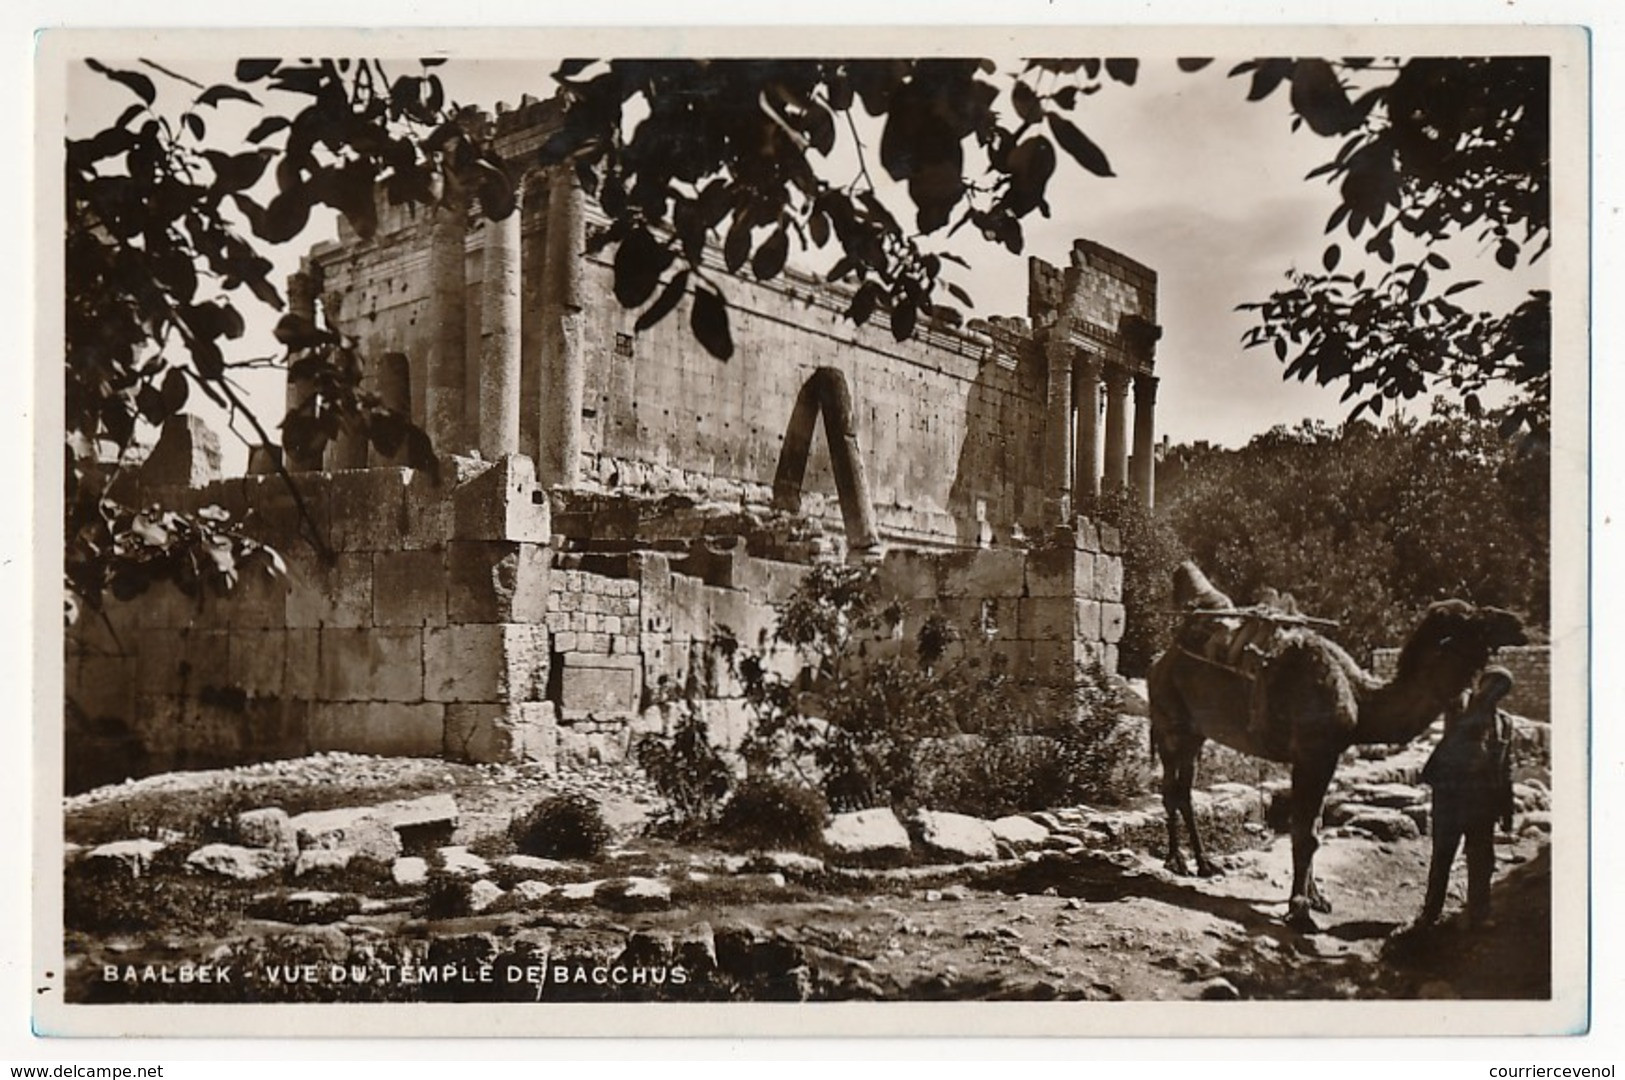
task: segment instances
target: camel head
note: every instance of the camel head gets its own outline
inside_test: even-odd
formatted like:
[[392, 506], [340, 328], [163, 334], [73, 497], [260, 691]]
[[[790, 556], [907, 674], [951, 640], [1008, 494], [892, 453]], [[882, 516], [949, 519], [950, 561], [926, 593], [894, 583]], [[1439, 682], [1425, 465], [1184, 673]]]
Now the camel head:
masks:
[[1397, 666], [1396, 680], [1425, 677], [1438, 680], [1453, 693], [1466, 689], [1496, 649], [1528, 643], [1520, 619], [1512, 612], [1492, 607], [1478, 607], [1462, 600], [1444, 600], [1431, 605], [1401, 651]]

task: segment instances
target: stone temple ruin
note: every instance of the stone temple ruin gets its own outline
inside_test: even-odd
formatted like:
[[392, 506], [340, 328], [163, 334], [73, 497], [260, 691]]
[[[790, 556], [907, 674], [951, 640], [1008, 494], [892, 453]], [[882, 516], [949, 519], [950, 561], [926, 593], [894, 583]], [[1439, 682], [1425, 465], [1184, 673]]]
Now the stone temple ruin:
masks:
[[[288, 289], [293, 310], [358, 336], [371, 365], [366, 384], [427, 429], [443, 462], [439, 483], [356, 442], [330, 444], [323, 461], [288, 461], [330, 559], [305, 540], [288, 486], [257, 457], [246, 477], [210, 477], [207, 432], [186, 417], [172, 423], [140, 475], [140, 499], [188, 510], [218, 504], [285, 556], [287, 581], [254, 575], [230, 597], [197, 604], [168, 585], [76, 628], [67, 644], [67, 693], [87, 723], [70, 733], [70, 785], [167, 768], [212, 766], [329, 750], [546, 763], [620, 759], [638, 732], [662, 729], [677, 692], [698, 687], [713, 739], [731, 745], [744, 734], [745, 708], [710, 644], [721, 625], [749, 647], [767, 646], [779, 603], [818, 558], [868, 559], [905, 613], [902, 641], [933, 611], [988, 632], [1014, 672], [1058, 679], [1093, 658], [1113, 671], [1124, 622], [1119, 536], [1073, 513], [1074, 502], [1124, 485], [1149, 504], [1153, 494], [1155, 273], [1118, 253], [1079, 239], [1065, 268], [1030, 260], [1028, 316], [955, 324], [936, 318], [899, 344], [882, 324], [857, 327], [843, 317], [849, 293], [791, 269], [769, 283], [733, 278], [728, 287], [735, 355], [719, 361], [694, 341], [681, 311], [642, 333], [614, 298], [609, 257], [583, 254], [596, 210], [563, 171], [524, 175], [521, 212], [495, 223], [470, 209], [388, 208], [371, 240], [345, 233], [312, 251]], [[528, 159], [556, 118], [548, 102], [498, 114], [493, 129], [508, 160]]]

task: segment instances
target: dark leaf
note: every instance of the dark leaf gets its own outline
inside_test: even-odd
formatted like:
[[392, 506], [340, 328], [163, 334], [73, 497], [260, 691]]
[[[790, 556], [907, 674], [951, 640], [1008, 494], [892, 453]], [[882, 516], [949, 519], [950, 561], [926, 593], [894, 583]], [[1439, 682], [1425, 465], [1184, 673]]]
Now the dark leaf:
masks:
[[788, 252], [788, 235], [784, 227], [780, 225], [757, 249], [751, 261], [752, 271], [758, 280], [770, 280], [778, 275], [784, 267]]
[[237, 62], [235, 70], [235, 79], [240, 82], [254, 82], [267, 77], [274, 73], [280, 65], [280, 59], [242, 59]]
[[696, 339], [714, 356], [723, 361], [731, 358], [734, 346], [732, 340], [726, 303], [720, 294], [705, 288], [696, 288], [691, 313], [691, 328]]
[[875, 282], [865, 282], [857, 291], [848, 307], [847, 316], [857, 325], [864, 325], [872, 315], [882, 294], [882, 288]]
[[917, 319], [918, 309], [912, 300], [905, 299], [897, 303], [893, 308], [890, 321], [890, 328], [895, 340], [900, 341], [906, 340], [912, 336]]
[[268, 150], [250, 151], [233, 155], [228, 155], [216, 150], [206, 150], [203, 155], [215, 171], [215, 180], [210, 189], [217, 194], [234, 193], [252, 187], [261, 177], [272, 153]]
[[679, 303], [687, 288], [689, 273], [685, 270], [675, 275], [651, 305], [640, 314], [635, 323], [635, 331], [641, 332], [655, 325], [669, 314]]
[[204, 91], [197, 99], [197, 105], [202, 106], [217, 106], [221, 100], [236, 100], [258, 105], [258, 101], [248, 92], [230, 84], [220, 84], [211, 87]]
[[[1260, 100], [1274, 91], [1282, 81], [1292, 74], [1293, 64], [1291, 60], [1276, 58], [1257, 61], [1251, 69], [1253, 74], [1247, 100], [1253, 101]], [[1241, 73], [1246, 64], [1234, 70], [1232, 74]]]
[[620, 242], [614, 257], [614, 291], [617, 299], [624, 308], [636, 308], [647, 302], [674, 257], [673, 253], [658, 242], [643, 228], [635, 228]]
[[1495, 260], [1502, 268], [1510, 270], [1516, 266], [1520, 250], [1519, 245], [1510, 239], [1504, 237], [1498, 245], [1495, 254]]
[[1139, 63], [1137, 59], [1119, 58], [1105, 60], [1105, 68], [1108, 76], [1118, 82], [1128, 85], [1133, 85], [1136, 81]]
[[1180, 70], [1184, 72], [1193, 72], [1198, 71], [1208, 66], [1213, 62], [1212, 58], [1178, 58], [1177, 65]]
[[149, 384], [143, 384], [136, 394], [136, 406], [143, 419], [155, 426], [161, 425], [170, 415], [166, 408], [163, 396], [158, 389]]
[[752, 242], [751, 230], [745, 217], [737, 217], [733, 222], [724, 241], [724, 261], [730, 273], [737, 273], [749, 258]]
[[1323, 254], [1323, 266], [1328, 273], [1334, 271], [1340, 260], [1340, 250], [1339, 245], [1333, 244], [1328, 246]]
[[1359, 113], [1351, 104], [1335, 71], [1327, 61], [1320, 59], [1303, 59], [1296, 62], [1292, 70], [1291, 105], [1318, 135], [1342, 134], [1352, 129], [1359, 121]]
[[1036, 93], [1023, 81], [1017, 80], [1012, 90], [1012, 103], [1019, 117], [1026, 123], [1038, 123], [1043, 118], [1044, 109]]
[[1114, 175], [1104, 152], [1086, 135], [1066, 119], [1051, 113], [1047, 119], [1051, 131], [1059, 145], [1082, 166], [1098, 176], [1109, 177]]
[[183, 410], [189, 397], [189, 381], [180, 369], [171, 369], [166, 375], [161, 387], [163, 402], [168, 414], [173, 415]]
[[153, 104], [156, 94], [155, 88], [150, 78], [140, 73], [113, 69], [107, 67], [94, 59], [87, 59], [86, 64], [94, 70], [127, 87], [149, 106]]
[[197, 114], [188, 112], [182, 116], [182, 122], [195, 139], [202, 140], [205, 136], [206, 130], [203, 121]]
[[1482, 283], [1478, 280], [1469, 280], [1453, 284], [1446, 289], [1443, 295], [1447, 297], [1467, 290], [1475, 287]]

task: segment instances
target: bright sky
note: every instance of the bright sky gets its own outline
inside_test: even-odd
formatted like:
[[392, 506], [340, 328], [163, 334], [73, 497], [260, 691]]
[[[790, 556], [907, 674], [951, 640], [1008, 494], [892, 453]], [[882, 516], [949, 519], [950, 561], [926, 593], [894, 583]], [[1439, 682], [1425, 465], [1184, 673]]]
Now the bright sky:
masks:
[[[1117, 176], [1095, 178], [1064, 157], [1049, 190], [1053, 218], [1028, 218], [1026, 252], [1015, 257], [965, 231], [949, 245], [973, 266], [955, 277], [977, 303], [973, 315], [1025, 314], [1026, 255], [1064, 264], [1074, 237], [1106, 243], [1159, 273], [1159, 318], [1165, 332], [1158, 348], [1158, 430], [1177, 443], [1203, 439], [1235, 446], [1271, 426], [1312, 417], [1336, 423], [1349, 413], [1339, 388], [1282, 381], [1282, 368], [1268, 349], [1243, 350], [1239, 339], [1252, 322], [1236, 305], [1265, 298], [1293, 264], [1318, 267], [1335, 193], [1320, 180], [1305, 181], [1305, 174], [1335, 151], [1336, 142], [1291, 130], [1284, 86], [1265, 102], [1246, 102], [1247, 79], [1226, 77], [1236, 59], [1221, 60], [1196, 73], [1180, 72], [1170, 56], [1143, 60], [1136, 86], [1108, 83], [1097, 95], [1080, 97], [1075, 121], [1106, 151]], [[487, 106], [550, 93], [550, 60], [455, 60], [437, 69], [455, 100]], [[70, 87], [70, 133], [96, 131], [133, 98], [101, 77], [82, 70]], [[280, 417], [281, 379], [270, 373], [248, 373], [242, 379], [263, 419]], [[210, 117], [211, 133], [228, 150], [258, 113], [230, 103]], [[1505, 278], [1476, 244], [1463, 243], [1450, 250], [1454, 264], [1474, 277]], [[304, 235], [277, 253], [278, 264], [290, 271], [308, 245], [331, 234], [331, 225], [314, 216]], [[175, 115], [196, 91], [144, 67], [161, 89], [160, 107]], [[171, 64], [202, 83], [229, 77], [229, 66], [194, 59]], [[251, 321], [244, 355], [269, 352], [269, 316]], [[226, 436], [227, 470], [240, 469], [247, 450]], [[831, 179], [844, 180], [852, 170], [851, 159], [836, 157], [827, 170]], [[1542, 271], [1502, 295], [1513, 296], [1545, 282]], [[879, 132], [866, 131], [872, 173], [884, 177], [873, 157]], [[809, 266], [824, 270], [832, 257], [820, 252]], [[900, 192], [892, 205], [908, 206]]]

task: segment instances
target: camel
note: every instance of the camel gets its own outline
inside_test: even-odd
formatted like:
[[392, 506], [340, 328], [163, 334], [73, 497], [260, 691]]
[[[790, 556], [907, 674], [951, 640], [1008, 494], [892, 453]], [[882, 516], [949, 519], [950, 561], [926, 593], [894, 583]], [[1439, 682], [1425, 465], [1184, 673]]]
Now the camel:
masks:
[[1325, 794], [1342, 753], [1353, 744], [1401, 744], [1411, 741], [1460, 700], [1495, 648], [1526, 643], [1520, 620], [1511, 612], [1450, 599], [1431, 605], [1401, 650], [1394, 678], [1386, 684], [1362, 670], [1342, 647], [1305, 627], [1286, 631], [1283, 646], [1261, 675], [1268, 695], [1258, 720], [1250, 719], [1252, 682], [1246, 675], [1175, 645], [1156, 658], [1148, 677], [1151, 743], [1163, 767], [1162, 797], [1167, 819], [1169, 869], [1182, 875], [1190, 874], [1179, 845], [1177, 818], [1184, 817], [1198, 873], [1208, 877], [1217, 871], [1202, 849], [1190, 797], [1196, 761], [1207, 738], [1243, 753], [1292, 766], [1290, 795], [1293, 880], [1288, 906], [1288, 923], [1313, 929], [1313, 911], [1331, 911], [1315, 880], [1311, 864], [1319, 844], [1317, 829]]

